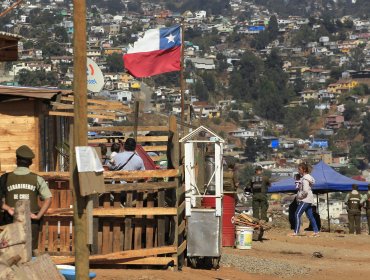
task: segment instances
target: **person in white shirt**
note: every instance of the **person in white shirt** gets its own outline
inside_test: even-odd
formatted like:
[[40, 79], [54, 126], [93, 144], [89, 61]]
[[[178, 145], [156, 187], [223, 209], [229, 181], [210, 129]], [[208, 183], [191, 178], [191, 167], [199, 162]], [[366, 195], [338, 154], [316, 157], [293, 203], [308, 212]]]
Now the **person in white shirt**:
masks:
[[299, 234], [301, 223], [301, 215], [305, 212], [312, 226], [314, 232], [311, 236], [315, 237], [319, 236], [319, 231], [315, 219], [313, 215], [312, 206], [314, 199], [312, 188], [316, 180], [309, 174], [311, 170], [310, 166], [306, 163], [302, 163], [298, 165], [298, 171], [301, 177], [298, 187], [297, 198], [298, 207], [295, 213], [295, 228], [293, 233], [289, 234], [289, 236], [299, 236]]

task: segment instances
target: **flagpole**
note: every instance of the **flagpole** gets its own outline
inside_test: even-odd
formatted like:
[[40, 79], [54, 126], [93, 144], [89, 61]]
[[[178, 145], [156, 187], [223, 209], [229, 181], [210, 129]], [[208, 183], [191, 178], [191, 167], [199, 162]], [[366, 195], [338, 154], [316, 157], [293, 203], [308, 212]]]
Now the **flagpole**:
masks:
[[184, 134], [185, 112], [185, 108], [184, 99], [185, 99], [184, 94], [185, 85], [184, 80], [184, 19], [182, 18], [180, 27], [181, 29], [181, 59], [180, 78], [180, 83], [181, 103], [181, 132], [183, 136]]

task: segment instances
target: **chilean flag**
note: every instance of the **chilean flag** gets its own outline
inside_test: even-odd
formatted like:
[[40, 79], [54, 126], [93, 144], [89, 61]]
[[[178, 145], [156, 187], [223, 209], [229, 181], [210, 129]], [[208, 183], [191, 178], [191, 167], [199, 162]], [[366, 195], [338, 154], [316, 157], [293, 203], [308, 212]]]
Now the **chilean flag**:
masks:
[[129, 48], [127, 53], [123, 57], [125, 67], [128, 72], [135, 77], [141, 78], [142, 77], [148, 77], [168, 72], [179, 71], [181, 67], [180, 61], [181, 59], [181, 32], [180, 25], [176, 25], [168, 28], [152, 29], [145, 32], [144, 36], [134, 43], [134, 46]]

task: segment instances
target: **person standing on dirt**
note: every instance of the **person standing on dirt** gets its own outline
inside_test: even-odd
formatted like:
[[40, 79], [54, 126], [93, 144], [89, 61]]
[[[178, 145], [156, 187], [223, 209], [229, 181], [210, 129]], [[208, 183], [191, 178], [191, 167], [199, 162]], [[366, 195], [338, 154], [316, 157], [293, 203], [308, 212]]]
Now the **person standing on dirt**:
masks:
[[299, 236], [299, 234], [301, 223], [301, 216], [305, 211], [309, 220], [312, 225], [314, 233], [310, 236], [314, 237], [319, 236], [319, 230], [316, 223], [315, 219], [313, 215], [312, 206], [314, 199], [312, 188], [316, 180], [310, 175], [311, 168], [309, 164], [305, 163], [300, 163], [298, 166], [298, 171], [301, 176], [300, 181], [298, 185], [297, 199], [298, 205], [297, 209], [295, 213], [295, 228], [293, 233], [288, 236]]
[[237, 173], [235, 169], [235, 163], [231, 162], [230, 161], [227, 165], [226, 170], [224, 170], [223, 175], [223, 188], [224, 192], [231, 192], [235, 193], [239, 184], [238, 181], [237, 177]]
[[363, 197], [363, 206], [366, 210], [367, 221], [368, 225], [368, 233], [370, 236], [370, 183], [368, 186], [368, 191]]
[[349, 225], [349, 234], [354, 234], [355, 230], [357, 234], [361, 234], [361, 199], [362, 199], [361, 195], [358, 191], [358, 186], [354, 183], [352, 186], [352, 191], [348, 194], [346, 195], [345, 200], [345, 204], [347, 205], [347, 209]]
[[263, 170], [261, 166], [257, 166], [255, 169], [255, 177], [253, 175], [248, 187], [247, 186], [246, 191], [252, 193], [252, 201], [253, 217], [259, 220], [263, 220], [268, 222], [267, 212], [268, 208], [268, 204], [267, 191], [271, 184], [269, 178], [263, 174]]

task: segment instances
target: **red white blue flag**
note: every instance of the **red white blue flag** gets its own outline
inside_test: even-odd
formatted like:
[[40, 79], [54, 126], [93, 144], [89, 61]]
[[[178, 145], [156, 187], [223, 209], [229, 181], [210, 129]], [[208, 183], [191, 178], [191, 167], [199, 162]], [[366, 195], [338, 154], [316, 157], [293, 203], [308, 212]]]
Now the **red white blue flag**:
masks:
[[152, 29], [145, 32], [144, 36], [135, 42], [133, 46], [129, 48], [127, 54], [123, 55], [125, 69], [132, 75], [135, 77], [148, 77], [168, 72], [176, 71], [180, 71], [181, 65], [181, 32], [180, 25], [176, 25], [168, 28]]

